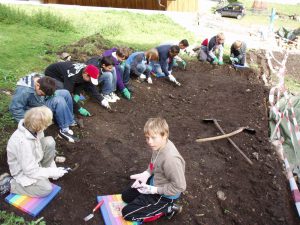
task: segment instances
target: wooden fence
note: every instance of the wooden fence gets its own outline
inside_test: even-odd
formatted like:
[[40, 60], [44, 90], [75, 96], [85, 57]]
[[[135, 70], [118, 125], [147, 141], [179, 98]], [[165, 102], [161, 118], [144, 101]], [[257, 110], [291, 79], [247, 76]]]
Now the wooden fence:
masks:
[[[44, 0], [44, 3], [62, 4], [89, 6], [111, 7], [118, 8], [124, 8], [139, 9], [158, 10], [167, 11], [190, 12], [194, 12], [198, 11], [198, 4], [199, 0], [144, 0]], [[158, 5], [160, 1], [161, 5]]]

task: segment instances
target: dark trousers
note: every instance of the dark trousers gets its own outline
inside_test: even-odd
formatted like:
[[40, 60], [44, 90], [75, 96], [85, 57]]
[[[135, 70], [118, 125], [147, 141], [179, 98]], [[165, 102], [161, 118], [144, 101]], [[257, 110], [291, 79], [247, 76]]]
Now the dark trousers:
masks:
[[137, 191], [137, 189], [130, 187], [122, 193], [122, 198], [124, 202], [128, 203], [122, 210], [122, 214], [125, 220], [134, 221], [152, 221], [157, 219], [162, 216], [166, 215], [171, 212], [171, 208], [175, 200], [169, 199], [162, 196], [158, 194], [142, 194]]

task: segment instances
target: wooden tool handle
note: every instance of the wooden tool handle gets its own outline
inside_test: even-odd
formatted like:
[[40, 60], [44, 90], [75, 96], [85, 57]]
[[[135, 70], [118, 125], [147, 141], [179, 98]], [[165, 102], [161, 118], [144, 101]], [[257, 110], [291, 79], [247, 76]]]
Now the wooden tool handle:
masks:
[[196, 138], [196, 142], [203, 142], [217, 140], [227, 138], [237, 134], [241, 132], [246, 128], [244, 127], [242, 127], [237, 130], [227, 134], [223, 133], [225, 134], [217, 136], [207, 138], [197, 139]]
[[[252, 167], [253, 163], [245, 154], [233, 141], [231, 138], [227, 137], [227, 139], [235, 148], [244, 158]], [[215, 126], [217, 126], [217, 127], [222, 134], [225, 134], [224, 130], [222, 129], [217, 120], [212, 121], [214, 122]]]

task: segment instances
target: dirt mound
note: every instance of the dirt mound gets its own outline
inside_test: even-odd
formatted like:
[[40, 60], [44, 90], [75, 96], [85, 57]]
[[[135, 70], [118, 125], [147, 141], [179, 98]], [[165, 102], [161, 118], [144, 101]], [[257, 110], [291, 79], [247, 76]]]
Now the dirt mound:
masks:
[[[152, 224], [205, 224], [209, 225], [216, 224], [220, 225], [239, 224], [274, 224], [299, 224], [294, 205], [282, 167], [268, 141], [268, 120], [266, 104], [266, 99], [268, 92], [259, 81], [251, 70], [236, 71], [227, 65], [221, 67], [197, 62], [190, 62], [186, 71], [175, 71], [174, 74], [183, 85], [177, 88], [163, 78], [155, 79], [153, 85], [133, 81], [134, 91], [132, 100], [128, 101], [124, 99], [112, 105], [114, 111], [110, 113], [92, 101], [87, 101], [85, 107], [91, 111], [94, 116], [84, 120], [85, 129], [75, 131], [80, 134], [81, 142], [75, 145], [57, 139], [57, 149], [67, 157], [66, 167], [79, 162], [80, 167], [74, 172], [55, 182], [62, 187], [62, 192], [58, 196], [41, 214], [49, 224], [67, 225], [72, 224], [84, 224], [82, 218], [89, 214], [96, 203], [96, 195], [120, 193], [126, 186], [131, 184], [130, 175], [145, 170], [150, 158], [151, 154], [147, 149], [143, 133], [143, 125], [149, 117], [162, 116], [166, 118], [170, 127], [170, 138], [175, 144], [186, 161], [187, 190], [183, 195], [180, 202], [183, 206], [183, 212], [170, 221], [163, 219]], [[254, 165], [250, 166], [238, 152], [225, 140], [202, 143], [195, 143], [196, 138], [214, 136], [220, 134], [213, 124], [204, 124], [201, 120], [205, 118], [216, 118], [220, 120], [220, 124], [226, 132], [231, 132], [239, 127], [248, 125], [256, 130], [256, 135], [241, 133], [232, 138], [252, 161]], [[102, 216], [98, 212], [88, 224], [103, 224]], [[19, 215], [26, 216], [4, 202], [0, 207], [5, 210], [14, 211]], [[3, 158], [0, 165], [1, 171], [7, 170], [6, 162]], [[48, 134], [55, 135], [57, 130], [53, 127], [47, 130]], [[222, 191], [226, 197], [219, 198]]]
[[92, 56], [101, 55], [103, 51], [107, 50], [109, 45], [110, 45], [110, 41], [106, 40], [99, 34], [96, 34], [82, 39], [81, 40], [70, 45], [64, 46], [59, 50], [58, 55], [59, 55], [64, 52], [66, 52], [70, 54], [72, 58], [72, 61], [75, 61], [84, 62], [89, 58]]

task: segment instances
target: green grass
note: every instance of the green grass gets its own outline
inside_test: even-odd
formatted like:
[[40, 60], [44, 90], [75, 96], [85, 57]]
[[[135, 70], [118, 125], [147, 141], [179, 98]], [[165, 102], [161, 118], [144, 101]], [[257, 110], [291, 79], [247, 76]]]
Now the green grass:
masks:
[[44, 11], [44, 12], [40, 10], [32, 14], [26, 14], [24, 11], [17, 8], [8, 6], [1, 4], [0, 5], [0, 21], [1, 23], [12, 24], [16, 23], [28, 25], [33, 26], [39, 26], [56, 31], [72, 31], [75, 29], [74, 28], [69, 21], [60, 17], [54, 13], [53, 13], [49, 11]]
[[[76, 39], [76, 36], [72, 35], [64, 35], [64, 33], [52, 31], [47, 29], [41, 28], [38, 29], [28, 25], [21, 26], [18, 24], [9, 25], [0, 23], [0, 46], [2, 54], [0, 54], [0, 80], [1, 88], [12, 88], [20, 76], [32, 71], [43, 71], [43, 68], [51, 61], [55, 60], [55, 55], [54, 53], [60, 45], [66, 44]], [[47, 52], [53, 52], [48, 55]]]
[[289, 91], [294, 94], [297, 95], [299, 95], [300, 93], [300, 83], [297, 81], [288, 77], [288, 74], [285, 79], [285, 84], [287, 88], [288, 86]]
[[2, 225], [46, 225], [46, 222], [42, 220], [44, 219], [42, 218], [38, 219], [34, 221], [28, 222], [25, 221], [24, 218], [14, 215], [14, 213], [8, 213], [4, 211], [0, 211], [0, 221]]

